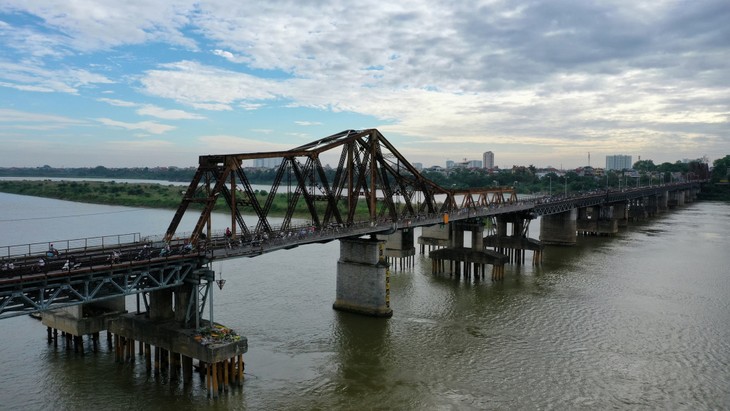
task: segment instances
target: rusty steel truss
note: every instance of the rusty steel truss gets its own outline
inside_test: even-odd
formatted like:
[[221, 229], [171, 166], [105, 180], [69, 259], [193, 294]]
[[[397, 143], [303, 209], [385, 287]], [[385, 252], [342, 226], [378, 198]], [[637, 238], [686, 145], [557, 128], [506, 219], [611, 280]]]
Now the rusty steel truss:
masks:
[[[364, 219], [396, 221], [417, 216], [453, 212], [463, 208], [474, 208], [516, 201], [515, 191], [511, 189], [485, 189], [451, 190], [441, 187], [420, 174], [377, 129], [347, 130], [286, 151], [200, 156], [198, 168], [166, 232], [167, 239], [173, 238], [184, 215], [193, 204], [199, 204], [200, 215], [190, 235], [190, 241], [199, 241], [207, 224], [207, 236], [211, 233], [210, 220], [211, 212], [224, 203], [231, 216], [232, 235], [250, 239], [289, 229], [294, 217], [305, 215], [315, 229], [334, 226], [346, 227]], [[276, 171], [274, 182], [263, 196], [254, 189], [243, 166], [244, 160], [277, 159], [281, 161]], [[269, 219], [277, 196], [286, 196], [286, 207], [282, 223], [275, 229]], [[323, 153], [339, 155], [337, 167], [333, 170], [326, 169], [320, 160]], [[254, 224], [246, 223], [249, 217]]]

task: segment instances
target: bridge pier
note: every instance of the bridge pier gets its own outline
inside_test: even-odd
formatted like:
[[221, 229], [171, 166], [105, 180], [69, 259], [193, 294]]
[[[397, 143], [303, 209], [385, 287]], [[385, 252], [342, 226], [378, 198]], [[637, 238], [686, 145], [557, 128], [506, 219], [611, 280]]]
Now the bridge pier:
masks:
[[420, 246], [420, 254], [425, 254], [426, 248], [428, 249], [429, 255], [431, 251], [450, 246], [451, 230], [448, 223], [444, 224], [440, 224], [432, 226], [422, 226], [421, 236], [417, 239]]
[[618, 227], [624, 227], [628, 226], [628, 206], [627, 202], [620, 202], [616, 203], [612, 203], [613, 211], [613, 219], [616, 220]]
[[[410, 228], [405, 228], [388, 235], [378, 235], [377, 238], [385, 241], [385, 247], [384, 254], [387, 263], [395, 268], [405, 269], [412, 268], [415, 263], [414, 229]], [[395, 264], [390, 264], [392, 259]]]
[[618, 222], [613, 215], [613, 206], [597, 206], [578, 208], [578, 215], [576, 223], [578, 232], [584, 235], [612, 235], [618, 233]]
[[629, 200], [629, 206], [628, 213], [630, 221], [638, 221], [646, 219], [648, 216], [647, 210], [645, 206], [646, 197], [639, 197]]
[[[432, 273], [437, 274], [447, 273], [459, 277], [463, 274], [464, 279], [473, 277], [477, 280], [485, 278], [487, 271], [487, 265], [492, 265], [492, 272], [491, 279], [495, 281], [504, 279], [504, 265], [508, 259], [506, 255], [490, 250], [485, 250], [484, 227], [481, 218], [452, 222], [447, 224], [448, 230], [444, 229], [436, 232], [447, 239], [447, 246], [428, 252], [432, 262]], [[465, 231], [470, 231], [472, 239], [471, 248], [464, 247]], [[448, 236], [440, 234], [447, 231]]]
[[683, 206], [685, 204], [686, 196], [686, 192], [683, 190], [676, 190], [671, 192], [670, 191], [669, 202], [669, 207], [672, 208], [679, 206]]
[[561, 213], [542, 216], [540, 231], [540, 240], [543, 244], [556, 245], [575, 245], [577, 241], [577, 209], [575, 208]]
[[[212, 285], [214, 281], [214, 271], [203, 269], [190, 275], [184, 284], [173, 288], [151, 291], [149, 295], [148, 310], [143, 312], [121, 315], [110, 321], [108, 329], [113, 335], [117, 362], [135, 362], [134, 344], [139, 343], [139, 354], [143, 356], [148, 373], [165, 374], [172, 380], [179, 380], [181, 376], [184, 384], [192, 380], [194, 359], [198, 359], [198, 367], [205, 375], [209, 396], [217, 397], [220, 391], [228, 390], [230, 385], [236, 382], [242, 385], [244, 368], [243, 355], [248, 349], [247, 339], [238, 335], [232, 330], [222, 325], [199, 318], [205, 303], [212, 304]], [[194, 316], [195, 325], [190, 316], [191, 312]], [[200, 301], [198, 296], [208, 297]]]
[[[524, 213], [497, 216], [492, 222], [492, 234], [482, 238], [483, 247], [492, 247], [494, 251], [507, 256], [508, 262], [520, 265], [525, 263], [526, 251], [531, 250], [533, 254], [532, 262], [534, 266], [542, 261], [542, 252], [544, 247], [541, 242], [528, 237], [527, 232], [532, 216]], [[512, 233], [508, 235], [508, 224], [512, 224]]]
[[124, 297], [117, 297], [91, 303], [75, 305], [48, 311], [41, 314], [41, 323], [47, 327], [49, 344], [51, 342], [57, 345], [59, 329], [66, 341], [66, 349], [72, 349], [76, 352], [84, 353], [83, 342], [83, 336], [88, 336], [92, 338], [94, 351], [98, 348], [98, 336], [100, 331], [107, 329], [110, 320], [125, 311]]
[[658, 206], [658, 197], [655, 195], [650, 195], [643, 198], [645, 211], [648, 217], [655, 217], [658, 212], [659, 207]]
[[337, 310], [378, 317], [391, 317], [393, 313], [389, 301], [389, 268], [385, 258], [385, 242], [376, 238], [342, 238], [340, 242], [340, 257], [337, 264], [336, 297], [333, 308]]
[[669, 199], [669, 195], [668, 191], [664, 190], [657, 194], [657, 211], [660, 212], [665, 212], [667, 211], [669, 207], [668, 203]]

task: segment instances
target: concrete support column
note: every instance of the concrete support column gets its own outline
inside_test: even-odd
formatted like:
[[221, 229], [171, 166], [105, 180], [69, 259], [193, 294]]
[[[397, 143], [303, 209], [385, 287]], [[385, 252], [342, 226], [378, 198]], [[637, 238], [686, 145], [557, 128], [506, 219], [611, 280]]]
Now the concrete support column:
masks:
[[389, 288], [388, 268], [383, 256], [384, 242], [376, 239], [346, 238], [340, 240], [340, 258], [337, 265], [336, 298], [333, 309], [378, 317], [392, 317], [392, 310], [389, 305]]
[[193, 372], [193, 359], [190, 357], [183, 355], [182, 356], [182, 364], [183, 376], [183, 380], [186, 384], [192, 380]]
[[524, 228], [524, 220], [517, 218], [516, 217], [513, 223], [513, 231], [512, 236], [516, 237], [520, 237]]
[[658, 211], [663, 212], [668, 210], [669, 206], [669, 195], [668, 191], [663, 191], [658, 195], [657, 200], [657, 205]]
[[500, 216], [497, 216], [497, 220], [496, 235], [501, 238], [502, 237], [506, 237], [507, 235], [507, 222], [504, 217]]
[[449, 248], [462, 248], [464, 245], [464, 232], [462, 229], [458, 228], [457, 224], [451, 223], [449, 225], [449, 230], [451, 231]]
[[174, 300], [175, 304], [174, 309], [174, 320], [183, 325], [188, 325], [183, 323], [185, 323], [185, 319], [187, 312], [187, 308], [192, 296], [193, 296], [196, 291], [195, 287], [191, 284], [184, 284], [174, 288]]
[[165, 320], [172, 319], [174, 314], [173, 311], [173, 291], [170, 289], [163, 289], [150, 292], [149, 311], [149, 318], [152, 320]]
[[414, 243], [415, 231], [411, 228], [405, 228], [388, 235], [378, 235], [378, 240], [385, 240], [385, 255], [388, 259], [388, 261], [394, 261], [394, 268], [397, 269], [399, 264], [401, 269], [411, 266], [411, 257], [415, 255], [415, 248]]
[[480, 224], [479, 226], [472, 229], [472, 249], [475, 250], [480, 251], [484, 250], [484, 226]]
[[658, 210], [658, 197], [655, 195], [651, 195], [649, 196], [644, 198], [645, 210], [648, 216], [655, 216]]
[[562, 245], [574, 245], [577, 240], [577, 209], [574, 208], [562, 213], [543, 216], [541, 221], [540, 234], [540, 241], [545, 244]]

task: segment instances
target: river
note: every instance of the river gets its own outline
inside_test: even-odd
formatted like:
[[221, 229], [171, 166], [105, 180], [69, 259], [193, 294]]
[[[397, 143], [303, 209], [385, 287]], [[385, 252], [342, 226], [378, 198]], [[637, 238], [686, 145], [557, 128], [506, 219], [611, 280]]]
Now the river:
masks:
[[[350, 410], [387, 409], [410, 410], [439, 409], [730, 409], [730, 203], [697, 202], [623, 229], [614, 237], [579, 237], [576, 247], [547, 247], [542, 266], [517, 266], [508, 266], [502, 282], [466, 280], [431, 274], [428, 257], [417, 255], [415, 268], [391, 273], [391, 305], [395, 313], [391, 319], [376, 319], [333, 311], [339, 242], [319, 244], [213, 264], [227, 283], [215, 296], [215, 319], [237, 330], [248, 338], [245, 383], [215, 400], [208, 399], [198, 376], [190, 387], [145, 372], [144, 363], [117, 365], [103, 337], [100, 352], [80, 355], [47, 344], [45, 327], [27, 315], [0, 320], [0, 359], [3, 373], [0, 385], [0, 409], [255, 410], [345, 409]], [[138, 232], [144, 236], [164, 233], [174, 211], [83, 204], [0, 193], [0, 245]], [[539, 220], [531, 228], [531, 236], [537, 237]], [[227, 218], [214, 219], [225, 227]], [[184, 221], [182, 227], [192, 227], [193, 221]]]

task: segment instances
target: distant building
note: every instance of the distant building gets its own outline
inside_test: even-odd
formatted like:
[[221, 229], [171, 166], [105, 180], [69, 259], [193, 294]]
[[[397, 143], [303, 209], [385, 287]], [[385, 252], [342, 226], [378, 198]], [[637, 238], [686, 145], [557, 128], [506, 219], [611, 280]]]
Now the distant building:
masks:
[[618, 170], [631, 169], [633, 165], [631, 155], [611, 155], [606, 157], [606, 171], [611, 170]]
[[282, 158], [262, 158], [258, 159], [254, 159], [254, 167], [261, 168], [276, 168], [280, 166], [282, 161]]
[[452, 160], [446, 160], [446, 169], [449, 169], [454, 167], [455, 166], [455, 162]]
[[416, 170], [421, 171], [423, 170], [423, 164], [418, 162], [415, 162], [411, 164], [413, 165], [413, 166]]
[[494, 168], [494, 153], [490, 151], [488, 151], [483, 153], [483, 159], [482, 163], [484, 168], [490, 169]]

